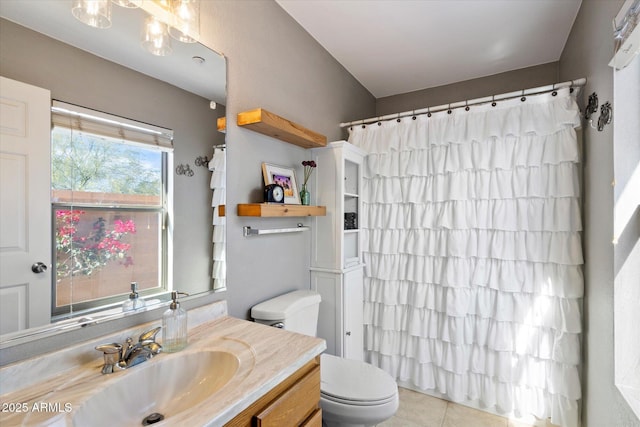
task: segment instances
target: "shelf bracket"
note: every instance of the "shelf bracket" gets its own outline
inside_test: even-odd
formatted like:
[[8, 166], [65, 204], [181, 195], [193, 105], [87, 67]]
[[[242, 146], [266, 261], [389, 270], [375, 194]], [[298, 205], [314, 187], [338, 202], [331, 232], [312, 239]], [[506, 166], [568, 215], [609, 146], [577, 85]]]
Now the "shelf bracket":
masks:
[[246, 237], [259, 235], [288, 233], [305, 231], [311, 228], [305, 225], [304, 227], [302, 223], [298, 223], [297, 227], [293, 228], [265, 229], [253, 229], [249, 226], [243, 226], [243, 236]]

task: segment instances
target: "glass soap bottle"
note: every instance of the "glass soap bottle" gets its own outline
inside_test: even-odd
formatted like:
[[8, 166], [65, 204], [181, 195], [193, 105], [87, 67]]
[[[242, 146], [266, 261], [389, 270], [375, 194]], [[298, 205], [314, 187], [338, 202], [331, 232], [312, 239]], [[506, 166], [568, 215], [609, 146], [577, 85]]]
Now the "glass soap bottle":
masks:
[[187, 343], [187, 313], [184, 309], [180, 308], [180, 304], [177, 300], [179, 295], [186, 295], [188, 294], [176, 291], [172, 291], [171, 294], [172, 301], [168, 309], [163, 313], [162, 324], [163, 338], [162, 342], [163, 352], [168, 352], [170, 353], [179, 351], [186, 347]]
[[137, 282], [131, 282], [131, 292], [127, 300], [123, 304], [123, 311], [130, 311], [145, 307], [146, 303], [144, 299], [139, 298], [138, 290], [138, 286]]

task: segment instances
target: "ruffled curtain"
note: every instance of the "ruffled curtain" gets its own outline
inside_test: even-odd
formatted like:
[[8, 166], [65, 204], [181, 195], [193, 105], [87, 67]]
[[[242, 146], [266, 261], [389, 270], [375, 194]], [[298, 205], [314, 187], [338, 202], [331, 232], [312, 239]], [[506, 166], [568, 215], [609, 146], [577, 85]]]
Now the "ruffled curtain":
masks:
[[361, 220], [364, 231], [365, 287], [365, 351], [368, 361], [421, 390], [434, 390], [455, 401], [476, 400], [488, 408], [518, 416], [532, 415], [566, 427], [579, 426], [578, 400], [582, 397], [579, 376], [581, 319], [581, 299], [583, 295], [580, 195], [580, 153], [575, 129], [580, 125], [579, 109], [568, 88], [547, 94], [500, 102], [494, 107], [487, 105], [412, 117], [352, 128], [349, 141], [367, 151], [364, 168], [364, 210]]
[[212, 173], [210, 182], [210, 186], [213, 191], [212, 199], [213, 215], [213, 233], [212, 237], [213, 249], [213, 265], [212, 270], [213, 290], [221, 290], [226, 288], [226, 217], [220, 215], [220, 206], [226, 204], [226, 157], [224, 149], [216, 148], [213, 156], [208, 165], [209, 169]]

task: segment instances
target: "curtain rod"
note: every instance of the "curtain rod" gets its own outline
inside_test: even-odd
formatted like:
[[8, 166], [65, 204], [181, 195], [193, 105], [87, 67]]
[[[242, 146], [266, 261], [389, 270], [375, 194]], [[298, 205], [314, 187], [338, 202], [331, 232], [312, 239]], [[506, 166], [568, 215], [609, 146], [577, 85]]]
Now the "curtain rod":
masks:
[[342, 128], [354, 125], [365, 124], [408, 116], [421, 115], [427, 113], [433, 113], [445, 110], [449, 110], [503, 100], [511, 99], [528, 95], [535, 95], [549, 92], [568, 87], [583, 87], [586, 83], [586, 77], [580, 79], [544, 86], [517, 91], [464, 101], [413, 110], [364, 119], [343, 123], [339, 125]]

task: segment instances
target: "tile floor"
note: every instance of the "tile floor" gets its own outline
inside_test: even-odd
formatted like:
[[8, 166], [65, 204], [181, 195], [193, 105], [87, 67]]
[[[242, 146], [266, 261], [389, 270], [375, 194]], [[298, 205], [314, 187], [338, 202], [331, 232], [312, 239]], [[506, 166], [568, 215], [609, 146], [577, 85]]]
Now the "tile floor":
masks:
[[[383, 423], [377, 427], [531, 427], [531, 425], [519, 422], [478, 410], [403, 388], [399, 388], [400, 400], [400, 407], [395, 416]], [[535, 427], [554, 427], [555, 425], [541, 420]]]

